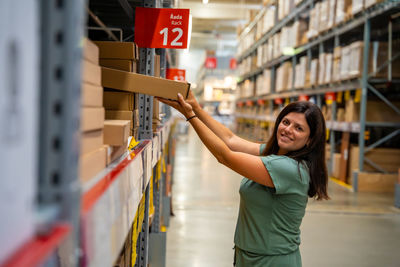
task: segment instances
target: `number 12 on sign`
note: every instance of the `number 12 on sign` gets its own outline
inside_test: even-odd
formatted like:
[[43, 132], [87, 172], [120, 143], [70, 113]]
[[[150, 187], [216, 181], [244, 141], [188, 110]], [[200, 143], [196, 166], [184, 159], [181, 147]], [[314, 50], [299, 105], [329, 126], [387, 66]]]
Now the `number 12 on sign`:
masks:
[[[181, 46], [184, 44], [181, 42], [177, 42], [182, 39], [183, 34], [183, 30], [180, 28], [175, 28], [171, 30], [173, 33], [178, 32], [178, 34], [176, 38], [171, 42], [171, 46]], [[168, 29], [167, 27], [163, 29], [162, 29], [159, 33], [164, 36], [163, 41], [163, 45], [166, 46], [168, 45]]]
[[189, 9], [179, 9], [157, 8], [149, 8], [137, 7], [135, 17], [135, 41], [139, 47], [146, 48], [168, 48], [183, 49], [187, 48], [189, 17]]

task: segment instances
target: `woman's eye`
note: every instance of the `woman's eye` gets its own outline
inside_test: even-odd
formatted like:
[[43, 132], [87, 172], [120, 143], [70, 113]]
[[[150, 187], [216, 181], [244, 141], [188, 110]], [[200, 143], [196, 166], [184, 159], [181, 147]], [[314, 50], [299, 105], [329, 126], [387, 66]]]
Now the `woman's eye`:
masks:
[[289, 123], [287, 120], [283, 120], [283, 124], [286, 125], [290, 124]]
[[304, 130], [300, 127], [297, 127], [298, 132], [299, 131], [303, 131]]

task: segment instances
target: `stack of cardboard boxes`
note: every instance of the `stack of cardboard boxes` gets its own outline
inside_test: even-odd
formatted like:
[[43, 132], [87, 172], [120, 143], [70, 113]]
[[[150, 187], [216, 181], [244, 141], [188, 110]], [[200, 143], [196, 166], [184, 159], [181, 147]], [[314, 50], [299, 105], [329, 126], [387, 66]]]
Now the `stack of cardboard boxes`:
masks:
[[[126, 120], [130, 121], [130, 129], [129, 134], [137, 140], [138, 138], [139, 118], [138, 99], [138, 95], [132, 92], [120, 91], [113, 89], [105, 88], [104, 95], [105, 118], [108, 120]], [[100, 66], [127, 72], [136, 73], [139, 54], [137, 45], [131, 42], [118, 42], [96, 41], [100, 51]]]
[[84, 51], [84, 58], [82, 66], [83, 71], [82, 74], [81, 129], [80, 154], [80, 178], [83, 183], [94, 176], [106, 167], [107, 155], [107, 151], [103, 144], [104, 111], [103, 104], [103, 89], [101, 86], [101, 69], [99, 65], [99, 51], [96, 45], [89, 40], [85, 40]]

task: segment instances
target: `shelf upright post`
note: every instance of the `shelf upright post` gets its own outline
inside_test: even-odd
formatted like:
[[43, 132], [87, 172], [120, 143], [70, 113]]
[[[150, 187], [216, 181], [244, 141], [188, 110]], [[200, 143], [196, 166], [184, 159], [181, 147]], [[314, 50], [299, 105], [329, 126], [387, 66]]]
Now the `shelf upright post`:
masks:
[[276, 82], [276, 67], [274, 64], [270, 70], [270, 93], [274, 93], [276, 92], [275, 88]]
[[150, 188], [149, 183], [146, 187], [145, 193], [144, 198], [145, 196], [145, 207], [142, 227], [141, 231], [139, 234], [137, 245], [137, 254], [138, 256], [136, 260], [135, 267], [147, 267], [148, 265], [148, 254], [149, 232], [149, 204]]
[[[360, 123], [359, 146], [359, 171], [361, 172], [363, 171], [364, 159], [365, 134], [366, 122], [366, 116], [368, 85], [368, 67], [369, 57], [370, 35], [371, 26], [370, 23], [370, 19], [366, 19], [364, 26], [364, 39], [363, 62], [363, 66], [361, 82], [361, 92], [360, 115]], [[353, 187], [355, 192], [359, 191], [358, 190], [358, 173], [355, 171], [353, 179]]]
[[[292, 83], [290, 89], [293, 90], [294, 90], [295, 86], [296, 73], [296, 69], [297, 59], [296, 55], [293, 55], [292, 58]], [[291, 100], [292, 102], [292, 99]]]
[[[140, 123], [139, 128], [139, 139], [152, 139], [153, 135], [152, 128], [153, 106], [153, 101], [154, 97], [142, 94], [139, 94], [139, 119]], [[154, 64], [155, 48], [140, 48], [139, 68], [140, 74], [154, 76]], [[143, 0], [143, 7], [153, 8], [157, 7], [157, 0]]]
[[392, 20], [390, 17], [388, 25], [388, 58], [389, 62], [388, 67], [388, 81], [392, 81], [392, 43], [393, 45], [392, 40], [393, 35], [392, 26]]
[[[318, 94], [316, 97], [316, 103], [320, 109], [322, 107], [322, 103], [321, 94]], [[324, 44], [325, 43], [321, 42], [319, 44], [319, 56], [324, 53]]]
[[[330, 160], [328, 166], [328, 171], [329, 175], [332, 175], [333, 170], [334, 152], [336, 151], [334, 151], [336, 144], [335, 136], [335, 132], [332, 128], [330, 131]], [[331, 121], [336, 121], [337, 118], [336, 117], [337, 112], [335, 111], [337, 110], [336, 99], [332, 104], [332, 114]], [[340, 42], [339, 35], [335, 35], [334, 40], [334, 48], [340, 46]]]
[[47, 229], [55, 221], [67, 221], [72, 227], [72, 231], [65, 241], [58, 250], [59, 260], [66, 266], [78, 266], [79, 251], [80, 192], [78, 166], [79, 158], [80, 110], [81, 80], [82, 42], [84, 34], [85, 13], [84, 11], [85, 1], [81, 0], [60, 1], [52, 0], [50, 1], [40, 1], [41, 17], [41, 57], [40, 61], [41, 68], [40, 85], [41, 91], [40, 132], [39, 179], [39, 212], [44, 217], [41, 222], [43, 229]]

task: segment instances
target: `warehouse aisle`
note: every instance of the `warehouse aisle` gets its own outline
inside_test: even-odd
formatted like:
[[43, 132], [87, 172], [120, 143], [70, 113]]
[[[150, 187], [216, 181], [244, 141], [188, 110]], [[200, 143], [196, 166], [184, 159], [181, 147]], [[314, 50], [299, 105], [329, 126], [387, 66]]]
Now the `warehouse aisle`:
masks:
[[[201, 144], [199, 140], [190, 128], [189, 135], [179, 139], [177, 147], [173, 191], [173, 201], [175, 217], [171, 217], [170, 226], [167, 232], [167, 267], [225, 267], [232, 266], [233, 252], [233, 238], [239, 203], [239, 197], [238, 190], [241, 177], [218, 163], [214, 158]], [[315, 202], [310, 200], [305, 218], [302, 225], [302, 242], [301, 249], [304, 267], [325, 266], [329, 267], [380, 266], [399, 266], [400, 258], [398, 251], [400, 244], [400, 210], [393, 207], [393, 198], [377, 194], [355, 194], [331, 181], [329, 190], [332, 200], [325, 202]]]

